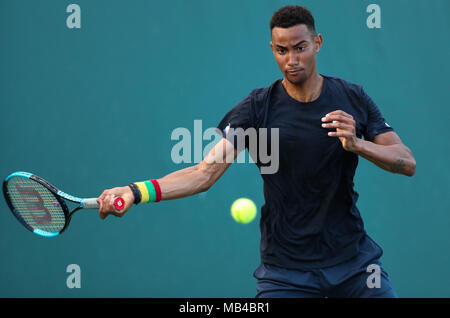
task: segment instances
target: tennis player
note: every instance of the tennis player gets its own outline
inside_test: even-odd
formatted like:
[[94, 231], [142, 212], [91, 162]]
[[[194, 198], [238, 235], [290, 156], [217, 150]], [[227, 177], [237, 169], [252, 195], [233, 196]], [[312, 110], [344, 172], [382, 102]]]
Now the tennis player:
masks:
[[[257, 297], [398, 297], [380, 260], [383, 250], [366, 232], [357, 204], [358, 194], [354, 189], [353, 179], [360, 155], [388, 172], [410, 176], [414, 176], [416, 163], [411, 151], [403, 143], [392, 127], [387, 123], [377, 106], [361, 86], [336, 77], [317, 74], [316, 57], [323, 43], [322, 35], [316, 33], [314, 18], [309, 10], [302, 6], [288, 5], [275, 12], [270, 22], [271, 40], [270, 45], [277, 63], [284, 77], [266, 87], [254, 89], [225, 115], [217, 127], [224, 137], [199, 164], [174, 172], [163, 177], [116, 188], [105, 190], [98, 199], [101, 219], [111, 214], [119, 217], [129, 210], [133, 203], [152, 202], [182, 198], [207, 191], [221, 177], [241, 150], [233, 138], [227, 138], [228, 128], [279, 128], [279, 170], [275, 173], [263, 174], [265, 203], [262, 207], [260, 223], [261, 237], [260, 248], [261, 262], [253, 274], [257, 281]], [[111, 202], [115, 196], [122, 196], [127, 203], [122, 212], [116, 212]], [[260, 169], [263, 163], [256, 159], [256, 163]]]

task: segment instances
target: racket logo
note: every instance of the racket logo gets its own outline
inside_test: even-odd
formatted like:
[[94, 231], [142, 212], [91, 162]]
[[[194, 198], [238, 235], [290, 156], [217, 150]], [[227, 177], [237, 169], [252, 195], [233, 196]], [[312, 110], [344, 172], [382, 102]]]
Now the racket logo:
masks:
[[[31, 216], [37, 224], [47, 224], [51, 222], [51, 216], [44, 204], [44, 202], [39, 193], [39, 192], [34, 189], [30, 188], [21, 187], [16, 184], [16, 189], [20, 194], [22, 198], [23, 202], [27, 207]], [[44, 212], [44, 216], [43, 214], [38, 212], [40, 211]]]
[[114, 205], [117, 210], [122, 210], [124, 207], [124, 200], [122, 198], [118, 197], [114, 200]]

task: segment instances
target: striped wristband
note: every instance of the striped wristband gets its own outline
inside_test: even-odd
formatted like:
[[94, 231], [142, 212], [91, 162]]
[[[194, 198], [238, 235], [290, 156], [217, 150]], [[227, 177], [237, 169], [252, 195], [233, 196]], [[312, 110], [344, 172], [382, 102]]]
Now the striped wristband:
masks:
[[159, 202], [161, 199], [161, 190], [159, 184], [156, 179], [152, 179], [150, 180], [153, 185], [155, 189], [156, 195], [155, 202]]
[[134, 202], [136, 205], [140, 203], [141, 199], [141, 194], [136, 185], [137, 184], [132, 183], [128, 185], [130, 188], [133, 194], [135, 199]]
[[140, 199], [139, 203], [155, 202], [159, 202], [161, 199], [161, 190], [159, 184], [156, 179], [152, 179], [149, 181], [147, 180], [142, 182], [138, 182], [134, 183], [136, 187], [140, 194]]

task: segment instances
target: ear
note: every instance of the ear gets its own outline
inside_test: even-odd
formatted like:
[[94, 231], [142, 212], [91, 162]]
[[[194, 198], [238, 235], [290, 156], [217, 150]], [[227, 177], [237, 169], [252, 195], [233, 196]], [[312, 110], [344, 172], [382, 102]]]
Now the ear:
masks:
[[275, 53], [274, 46], [272, 41], [269, 42], [271, 43], [269, 43], [273, 54], [275, 55]]
[[317, 34], [314, 40], [314, 43], [316, 52], [317, 54], [320, 50], [323, 42], [323, 38], [321, 34]]

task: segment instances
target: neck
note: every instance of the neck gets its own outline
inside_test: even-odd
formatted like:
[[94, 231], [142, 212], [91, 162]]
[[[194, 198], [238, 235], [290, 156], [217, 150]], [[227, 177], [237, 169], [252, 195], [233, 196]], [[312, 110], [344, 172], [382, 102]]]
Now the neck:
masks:
[[297, 100], [301, 102], [311, 102], [317, 99], [320, 95], [322, 90], [323, 82], [323, 77], [315, 71], [313, 75], [309, 77], [306, 81], [298, 84], [294, 84], [289, 81], [285, 78], [283, 79], [282, 83], [285, 89], [290, 96]]

